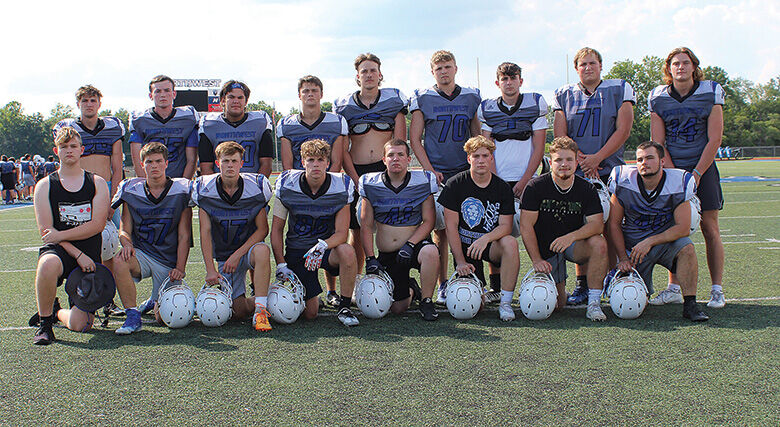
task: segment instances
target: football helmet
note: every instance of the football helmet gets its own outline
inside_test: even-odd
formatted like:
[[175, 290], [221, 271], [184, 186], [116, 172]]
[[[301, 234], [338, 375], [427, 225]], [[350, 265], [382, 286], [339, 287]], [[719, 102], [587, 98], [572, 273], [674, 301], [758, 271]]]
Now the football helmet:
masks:
[[191, 321], [195, 313], [195, 297], [192, 291], [184, 280], [176, 281], [172, 281], [167, 277], [160, 286], [160, 292], [158, 300], [158, 310], [161, 320], [170, 328], [181, 328], [187, 326]]
[[281, 278], [277, 278], [269, 287], [267, 298], [267, 308], [273, 320], [279, 323], [288, 324], [294, 323], [303, 312], [305, 308], [305, 294], [304, 287], [295, 274]]
[[434, 230], [442, 230], [446, 227], [444, 215], [444, 206], [438, 203], [438, 199], [441, 193], [441, 189], [436, 193], [434, 195], [435, 215], [436, 219], [435, 221]]
[[700, 223], [701, 219], [701, 203], [699, 198], [695, 195], [688, 201], [690, 202], [691, 214], [690, 231], [689, 235], [693, 235], [699, 228]]
[[511, 235], [516, 238], [520, 236], [520, 216], [521, 214], [520, 199], [516, 198], [514, 200], [515, 215], [514, 213], [513, 217], [513, 221]]
[[518, 302], [525, 317], [531, 320], [543, 320], [548, 318], [552, 313], [556, 307], [558, 294], [556, 285], [552, 276], [548, 273], [543, 273], [537, 272], [532, 268], [526, 274], [522, 280], [518, 298]]
[[603, 222], [606, 223], [607, 222], [610, 210], [610, 201], [611, 195], [606, 185], [599, 179], [593, 178], [589, 178], [588, 180], [595, 188], [597, 192], [602, 206], [603, 214]]
[[446, 305], [449, 312], [453, 317], [459, 320], [467, 320], [472, 318], [481, 310], [482, 300], [483, 288], [480, 280], [473, 274], [466, 276], [459, 276], [455, 273], [447, 280], [446, 301]]
[[222, 326], [229, 320], [232, 315], [232, 287], [226, 279], [222, 278], [218, 284], [212, 285], [204, 284], [198, 294], [196, 302], [196, 311], [201, 321], [205, 326], [212, 327]]
[[639, 317], [645, 308], [648, 302], [646, 285], [637, 271], [634, 269], [627, 273], [623, 273], [616, 270], [611, 279], [607, 289], [607, 293], [611, 308], [615, 315], [622, 319], [634, 319]]
[[385, 272], [381, 270], [376, 274], [367, 274], [363, 276], [357, 284], [355, 290], [355, 302], [362, 313], [367, 317], [373, 319], [377, 319], [385, 316], [389, 311], [394, 300], [393, 297], [394, 285], [389, 275]]
[[111, 259], [118, 253], [120, 244], [119, 239], [119, 234], [118, 230], [112, 221], [109, 218], [101, 234], [102, 238], [101, 259], [104, 261]]

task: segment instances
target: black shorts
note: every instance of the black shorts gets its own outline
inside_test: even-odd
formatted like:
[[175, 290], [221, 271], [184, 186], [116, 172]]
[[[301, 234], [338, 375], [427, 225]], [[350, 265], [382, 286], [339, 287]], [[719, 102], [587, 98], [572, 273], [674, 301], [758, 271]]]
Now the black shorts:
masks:
[[[57, 287], [61, 286], [64, 281], [75, 268], [80, 268], [75, 258], [71, 257], [61, 245], [57, 244], [47, 244], [39, 249], [39, 259], [46, 254], [53, 254], [57, 256], [62, 263], [63, 267], [62, 275], [57, 278]], [[101, 248], [98, 247], [97, 250], [89, 251], [81, 251], [85, 254], [80, 256], [87, 256], [91, 258], [95, 264], [101, 264]]]
[[[312, 298], [317, 297], [322, 291], [321, 285], [319, 281], [319, 270], [311, 271], [306, 268], [304, 264], [304, 255], [309, 251], [302, 249], [288, 249], [285, 255], [285, 260], [288, 264], [288, 268], [294, 272], [303, 285], [305, 290], [305, 300], [307, 301]], [[331, 250], [329, 249], [324, 253], [320, 269], [323, 269], [330, 274], [335, 277], [339, 275], [339, 267], [330, 265], [328, 261]]]
[[409, 290], [410, 278], [409, 273], [412, 268], [419, 270], [420, 266], [418, 259], [420, 251], [427, 245], [434, 245], [430, 238], [426, 238], [421, 241], [415, 246], [411, 264], [404, 266], [396, 262], [398, 251], [388, 252], [380, 252], [377, 258], [380, 263], [384, 266], [394, 285], [393, 297], [395, 301], [403, 300], [409, 297]]
[[[702, 211], [715, 210], [722, 210], [724, 203], [723, 195], [721, 186], [719, 172], [714, 161], [711, 166], [705, 171], [701, 177], [696, 190], [696, 196], [700, 199]], [[693, 170], [694, 166], [684, 169], [694, 174]]]
[[[386, 165], [381, 161], [369, 164], [354, 164], [355, 169], [359, 177], [367, 173], [376, 172], [384, 172], [386, 169]], [[358, 221], [356, 210], [359, 197], [356, 197], [354, 201], [350, 205], [350, 224], [349, 228], [355, 230], [360, 228]], [[358, 183], [354, 183], [357, 188]]]
[[4, 190], [15, 190], [16, 180], [16, 176], [12, 173], [8, 173], [0, 175], [0, 182], [2, 183], [3, 189]]
[[[491, 264], [496, 267], [500, 267], [500, 260], [498, 261], [491, 260], [489, 257], [490, 250], [493, 242], [488, 243], [479, 260], [473, 259], [466, 255], [467, 248], [471, 245], [461, 244], [462, 249], [466, 262], [470, 264], [475, 267], [475, 274], [482, 282], [483, 286], [487, 284], [484, 274], [483, 261], [489, 262]], [[454, 258], [452, 263], [455, 263]]]

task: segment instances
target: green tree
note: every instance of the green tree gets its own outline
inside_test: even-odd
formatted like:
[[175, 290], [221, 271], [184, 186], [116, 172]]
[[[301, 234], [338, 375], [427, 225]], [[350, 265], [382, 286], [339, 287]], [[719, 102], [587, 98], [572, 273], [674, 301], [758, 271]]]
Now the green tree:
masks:
[[618, 61], [604, 77], [608, 79], [624, 79], [632, 86], [636, 94], [636, 103], [634, 107], [634, 121], [631, 134], [626, 142], [626, 149], [633, 149], [640, 143], [650, 138], [650, 116], [647, 103], [649, 93], [657, 86], [663, 84], [663, 77], [662, 73], [663, 59], [656, 56], [645, 56], [640, 64], [630, 60]]

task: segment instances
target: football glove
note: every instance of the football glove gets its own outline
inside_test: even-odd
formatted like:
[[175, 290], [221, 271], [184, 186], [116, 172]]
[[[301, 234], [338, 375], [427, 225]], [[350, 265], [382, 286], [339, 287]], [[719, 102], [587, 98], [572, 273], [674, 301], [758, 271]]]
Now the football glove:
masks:
[[402, 265], [406, 266], [412, 263], [412, 259], [414, 252], [415, 245], [408, 241], [399, 249], [396, 259], [396, 263], [397, 262]]
[[320, 267], [324, 253], [328, 248], [327, 242], [321, 239], [318, 239], [318, 243], [311, 248], [304, 256], [305, 264], [304, 262], [305, 268], [311, 271], [316, 271]]
[[287, 263], [281, 263], [277, 265], [276, 275], [277, 279], [282, 280], [282, 281], [295, 276], [291, 269], [287, 267]]
[[370, 256], [366, 258], [366, 264], [365, 269], [367, 274], [378, 274], [385, 271], [385, 270], [381, 263], [374, 256]]

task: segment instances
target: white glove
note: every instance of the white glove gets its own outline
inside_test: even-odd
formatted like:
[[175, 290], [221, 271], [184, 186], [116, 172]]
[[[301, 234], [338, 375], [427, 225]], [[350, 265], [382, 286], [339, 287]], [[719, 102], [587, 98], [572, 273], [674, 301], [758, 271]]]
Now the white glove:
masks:
[[294, 277], [295, 275], [293, 271], [287, 267], [287, 263], [279, 263], [281, 264], [277, 264], [276, 276], [278, 280], [283, 280]]
[[320, 267], [324, 253], [328, 248], [328, 244], [323, 240], [318, 238], [318, 243], [311, 248], [304, 256], [305, 264], [305, 268], [311, 271], [316, 271]]

